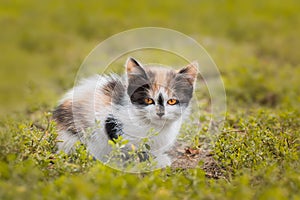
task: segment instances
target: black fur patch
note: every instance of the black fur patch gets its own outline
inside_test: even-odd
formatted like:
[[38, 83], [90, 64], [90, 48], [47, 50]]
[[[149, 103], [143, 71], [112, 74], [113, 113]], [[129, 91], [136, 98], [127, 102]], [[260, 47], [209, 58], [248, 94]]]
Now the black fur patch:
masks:
[[162, 95], [160, 92], [158, 99], [157, 103], [158, 101], [158, 105], [163, 106], [164, 106], [164, 100]]
[[105, 121], [105, 129], [107, 134], [110, 139], [110, 140], [114, 141], [115, 138], [116, 140], [119, 136], [123, 135], [123, 129], [122, 131], [123, 126], [121, 122], [114, 117], [113, 115], [109, 115]]
[[184, 74], [187, 73], [188, 69], [186, 66], [185, 68], [181, 69], [178, 73], [180, 74]]
[[74, 120], [73, 118], [72, 105], [71, 103], [67, 103], [65, 102], [57, 107], [53, 112], [53, 118], [61, 127], [65, 127], [67, 131], [69, 131], [74, 134], [75, 134], [78, 132], [75, 126]]
[[175, 80], [173, 88], [175, 92], [175, 95], [179, 101], [179, 105], [180, 104], [183, 106], [187, 106], [189, 103], [193, 95], [193, 86], [188, 80], [186, 76], [187, 75], [182, 74], [178, 74], [175, 79]]
[[121, 81], [120, 80], [116, 80], [112, 78], [108, 83], [103, 86], [102, 91], [104, 95], [109, 96], [112, 98], [112, 101], [114, 104], [123, 105], [122, 101], [125, 94], [125, 89]]
[[131, 58], [130, 57], [130, 61], [134, 63], [136, 66], [140, 66], [140, 65], [135, 59]]
[[150, 88], [150, 82], [148, 77], [145, 71], [144, 71], [142, 67], [141, 70], [137, 73], [133, 73], [128, 76], [128, 84], [127, 93], [129, 96], [132, 103], [132, 104], [142, 106], [147, 106], [147, 105], [144, 101], [144, 99], [148, 96], [148, 92]]
[[149, 156], [147, 152], [143, 151], [139, 152], [137, 154], [140, 162], [144, 162], [148, 160], [149, 160], [150, 157]]
[[144, 100], [148, 95], [149, 85], [143, 85], [140, 87], [136, 88], [130, 96], [130, 101], [131, 99], [132, 104], [143, 106], [147, 106], [149, 104], [146, 104]]

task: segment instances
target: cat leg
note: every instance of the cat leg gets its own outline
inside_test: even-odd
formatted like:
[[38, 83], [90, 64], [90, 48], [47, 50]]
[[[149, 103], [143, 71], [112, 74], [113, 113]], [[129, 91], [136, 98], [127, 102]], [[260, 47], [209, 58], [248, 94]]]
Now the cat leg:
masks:
[[67, 131], [61, 130], [63, 131], [60, 131], [57, 137], [57, 143], [58, 151], [64, 151], [66, 153], [71, 153], [74, 148], [75, 144], [79, 141], [79, 139], [76, 134], [71, 133]]

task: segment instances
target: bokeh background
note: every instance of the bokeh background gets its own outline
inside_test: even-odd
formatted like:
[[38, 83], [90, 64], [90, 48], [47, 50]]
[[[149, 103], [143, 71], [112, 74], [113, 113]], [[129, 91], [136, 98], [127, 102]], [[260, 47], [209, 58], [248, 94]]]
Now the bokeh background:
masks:
[[177, 30], [194, 38], [206, 49], [220, 70], [224, 81], [227, 94], [229, 107], [238, 103], [245, 106], [265, 106], [278, 107], [298, 106], [300, 98], [300, 72], [299, 68], [300, 58], [299, 48], [300, 22], [299, 8], [300, 4], [298, 0], [250, 1], [176, 1], [118, 1], [114, 0], [104, 1], [41, 1], [1, 0], [0, 11], [0, 111], [3, 116], [14, 113], [31, 113], [38, 109], [50, 110], [65, 91], [73, 85], [77, 70], [90, 51], [99, 43], [112, 35], [129, 29], [148, 26], [163, 27]]
[[[300, 193], [300, 113], [300, 39], [300, 0], [247, 1], [229, 0], [194, 0], [184, 1], [178, 0], [124, 1], [110, 0], [106, 1], [56, 0], [0, 0], [0, 199], [144, 199], [299, 199]], [[227, 108], [226, 119], [213, 148], [203, 152], [206, 141], [211, 135], [208, 130], [211, 114], [205, 109], [201, 109], [200, 116], [190, 116], [188, 123], [183, 124], [178, 141], [189, 145], [187, 146], [176, 145], [170, 152], [178, 155], [181, 161], [169, 168], [146, 174], [130, 174], [112, 169], [93, 159], [82, 145], [78, 144], [73, 154], [57, 153], [57, 130], [55, 124], [51, 119], [51, 112], [63, 94], [74, 85], [76, 74], [81, 64], [92, 49], [102, 41], [113, 35], [129, 29], [138, 28], [147, 26], [169, 28], [179, 31], [193, 38], [205, 48], [220, 70], [227, 94]], [[200, 97], [196, 101], [204, 108], [209, 107], [209, 98], [200, 87]], [[155, 51], [158, 63], [162, 56]]]

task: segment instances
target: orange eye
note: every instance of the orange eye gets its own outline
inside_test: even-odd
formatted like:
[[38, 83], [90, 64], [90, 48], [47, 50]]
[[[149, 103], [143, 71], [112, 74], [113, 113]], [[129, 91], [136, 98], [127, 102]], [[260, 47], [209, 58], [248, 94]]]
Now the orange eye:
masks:
[[149, 104], [154, 104], [154, 103], [153, 99], [149, 98], [145, 98], [144, 101], [146, 104], [151, 105]]
[[178, 103], [179, 102], [175, 99], [170, 99], [166, 102], [170, 105], [174, 105]]

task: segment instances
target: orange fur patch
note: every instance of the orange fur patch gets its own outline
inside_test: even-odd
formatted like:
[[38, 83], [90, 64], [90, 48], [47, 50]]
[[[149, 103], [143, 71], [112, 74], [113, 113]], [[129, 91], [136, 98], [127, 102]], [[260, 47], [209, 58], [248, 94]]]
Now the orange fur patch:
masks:
[[158, 92], [162, 87], [168, 95], [169, 96], [173, 95], [172, 94], [171, 81], [174, 77], [176, 72], [175, 70], [162, 68], [156, 67], [150, 67], [146, 68], [146, 70], [149, 74], [153, 74], [152, 80], [152, 86], [151, 84], [152, 94], [153, 96], [158, 93]]

